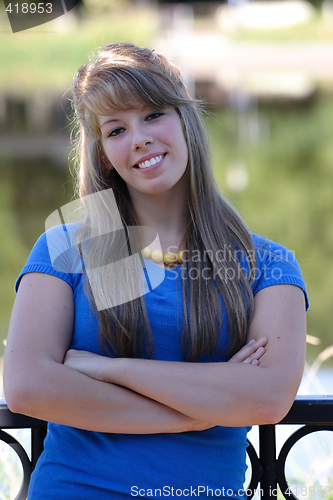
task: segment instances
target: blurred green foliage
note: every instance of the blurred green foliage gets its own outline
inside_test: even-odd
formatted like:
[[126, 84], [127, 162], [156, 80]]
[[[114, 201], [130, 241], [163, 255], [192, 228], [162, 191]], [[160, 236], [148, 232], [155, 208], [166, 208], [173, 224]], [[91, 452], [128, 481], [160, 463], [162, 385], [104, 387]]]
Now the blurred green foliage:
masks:
[[106, 12], [91, 12], [87, 9], [79, 16], [68, 14], [41, 26], [13, 34], [9, 32], [1, 32], [1, 27], [5, 26], [10, 30], [9, 24], [3, 12], [1, 12], [2, 2], [0, 2], [0, 59], [1, 63], [0, 82], [0, 92], [9, 92], [19, 94], [28, 94], [39, 89], [47, 89], [65, 91], [72, 81], [77, 69], [88, 60], [87, 55], [95, 53], [97, 49], [109, 43], [129, 41], [143, 46], [148, 45], [158, 24], [155, 10], [145, 8], [117, 9], [110, 9]]
[[[212, 144], [216, 177], [222, 190], [236, 207], [252, 230], [279, 242], [294, 251], [302, 269], [310, 298], [311, 305], [308, 315], [308, 333], [321, 339], [321, 345], [309, 347], [308, 354], [312, 358], [333, 342], [332, 324], [333, 296], [332, 292], [333, 274], [332, 258], [333, 254], [333, 116], [333, 98], [321, 96], [314, 104], [303, 107], [292, 107], [281, 109], [260, 106], [254, 113], [261, 123], [263, 138], [256, 140], [239, 142], [238, 133], [240, 117], [233, 111], [221, 110], [209, 118], [208, 122], [212, 137]], [[237, 160], [244, 164], [249, 176], [249, 183], [246, 189], [237, 193], [232, 192], [226, 185], [226, 172], [229, 164]]]
[[0, 160], [0, 251], [1, 255], [0, 266], [0, 357], [4, 349], [3, 341], [7, 336], [10, 314], [15, 297], [14, 288], [14, 283], [28, 256], [34, 243], [40, 234], [45, 231], [45, 219], [56, 209], [70, 201], [73, 193], [72, 184], [69, 174], [65, 168], [61, 169], [42, 159], [20, 161]]

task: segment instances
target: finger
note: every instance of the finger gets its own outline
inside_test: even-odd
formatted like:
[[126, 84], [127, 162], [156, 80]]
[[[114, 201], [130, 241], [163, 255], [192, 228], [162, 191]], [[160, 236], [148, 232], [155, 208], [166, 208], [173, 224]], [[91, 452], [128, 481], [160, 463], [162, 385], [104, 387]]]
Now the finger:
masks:
[[258, 340], [256, 340], [252, 341], [253, 339], [247, 345], [246, 344], [240, 352], [239, 350], [239, 354], [243, 356], [243, 360], [247, 359], [249, 357], [254, 354], [255, 355], [259, 352], [261, 352], [261, 356], [263, 354], [262, 351], [258, 351], [258, 349], [263, 348], [267, 343], [267, 337], [263, 337]]
[[[268, 341], [266, 337], [264, 337], [266, 336], [262, 337], [257, 340], [255, 340], [255, 343], [256, 347], [264, 346], [266, 345]], [[247, 344], [248, 345], [251, 343]]]
[[262, 347], [267, 344], [267, 337], [263, 337], [258, 340], [253, 339], [247, 344], [240, 349], [229, 361], [234, 362], [243, 362], [249, 358], [252, 354], [256, 352], [259, 347]]
[[253, 352], [254, 352], [260, 347], [264, 347], [267, 343], [267, 338], [265, 337], [261, 337], [261, 338], [257, 340], [253, 339], [247, 344], [242, 348], [245, 350], [247, 350], [252, 353]]
[[246, 360], [256, 349], [251, 346], [250, 347], [246, 346], [244, 346], [228, 361], [233, 362], [242, 362]]
[[257, 350], [243, 361], [243, 363], [252, 363], [252, 361], [257, 360], [258, 360], [264, 355], [266, 351], [264, 347], [260, 346]]
[[253, 357], [255, 359], [260, 359], [266, 351], [266, 350], [263, 346], [259, 347], [251, 357]]
[[265, 336], [263, 337], [261, 337], [258, 341], [259, 344], [263, 346], [265, 346], [267, 344], [268, 340]]

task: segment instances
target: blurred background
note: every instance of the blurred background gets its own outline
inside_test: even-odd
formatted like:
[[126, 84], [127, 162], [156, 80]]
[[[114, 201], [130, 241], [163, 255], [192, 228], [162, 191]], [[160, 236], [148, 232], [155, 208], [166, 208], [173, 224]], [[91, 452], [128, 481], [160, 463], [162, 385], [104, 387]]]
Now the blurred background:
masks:
[[236, 207], [252, 230], [273, 239], [294, 251], [303, 271], [311, 302], [308, 318], [308, 342], [307, 369], [330, 367], [333, 354], [332, 344], [333, 302], [332, 286], [333, 278], [333, 73], [333, 0], [252, 1], [234, 0], [227, 2], [171, 2], [152, 0], [83, 0], [68, 13], [46, 24], [13, 34], [3, 4], [0, 0], [0, 253], [0, 359], [4, 351], [14, 293], [14, 282], [38, 236], [44, 231], [45, 220], [49, 214], [72, 199], [70, 124], [71, 114], [69, 87], [78, 67], [101, 46], [114, 41], [129, 41], [152, 48], [166, 55], [180, 67], [193, 95], [204, 100], [214, 159], [214, 170], [221, 190]]
[[[4, 3], [0, 0], [0, 361], [0, 399], [2, 394], [1, 368], [14, 295], [14, 283], [37, 238], [45, 229], [45, 221], [49, 214], [73, 199], [71, 127], [70, 85], [77, 70], [97, 48], [114, 41], [129, 41], [152, 48], [166, 55], [181, 68], [192, 94], [205, 102], [207, 128], [210, 133], [215, 173], [220, 189], [236, 207], [252, 230], [285, 245], [294, 252], [302, 268], [311, 303], [308, 315], [308, 347], [306, 368], [300, 394], [333, 394], [333, 267], [332, 263], [333, 251], [333, 0], [248, 1], [244, 0], [185, 2], [149, 0], [82, 0], [67, 13], [48, 23], [13, 34], [5, 10]], [[333, 437], [315, 437], [303, 438], [302, 448], [295, 447], [295, 458], [291, 456], [288, 475], [291, 485], [330, 485], [333, 492]], [[19, 489], [23, 473], [15, 455], [5, 443], [0, 445], [0, 500], [12, 500]], [[29, 435], [17, 430], [17, 435], [29, 450]], [[287, 426], [279, 426], [280, 434], [288, 432]], [[249, 437], [255, 445], [257, 440], [252, 430]]]

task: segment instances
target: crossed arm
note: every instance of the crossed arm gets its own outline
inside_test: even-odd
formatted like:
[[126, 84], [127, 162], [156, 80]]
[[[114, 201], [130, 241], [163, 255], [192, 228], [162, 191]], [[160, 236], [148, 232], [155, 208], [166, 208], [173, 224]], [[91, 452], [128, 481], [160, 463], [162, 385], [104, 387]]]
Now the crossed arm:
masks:
[[126, 433], [180, 432], [206, 429], [215, 425], [237, 426], [270, 423], [280, 420], [291, 406], [302, 376], [305, 352], [305, 309], [303, 292], [295, 286], [279, 285], [262, 290], [255, 296], [255, 313], [248, 332], [248, 345], [227, 363], [184, 363], [134, 359], [112, 359], [78, 351], [68, 351], [73, 327], [73, 300], [71, 287], [58, 278], [33, 272], [23, 277], [14, 307], [5, 355], [4, 383], [6, 399], [10, 409], [50, 421], [96, 431]]

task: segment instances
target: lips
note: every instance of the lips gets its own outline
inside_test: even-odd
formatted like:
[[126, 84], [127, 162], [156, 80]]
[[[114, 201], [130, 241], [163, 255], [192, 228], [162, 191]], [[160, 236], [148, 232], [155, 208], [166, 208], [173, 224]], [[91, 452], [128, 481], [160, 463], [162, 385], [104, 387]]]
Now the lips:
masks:
[[135, 168], [142, 170], [158, 165], [163, 159], [166, 155], [166, 153], [162, 154], [153, 154], [148, 156], [141, 159], [140, 160], [134, 167]]

